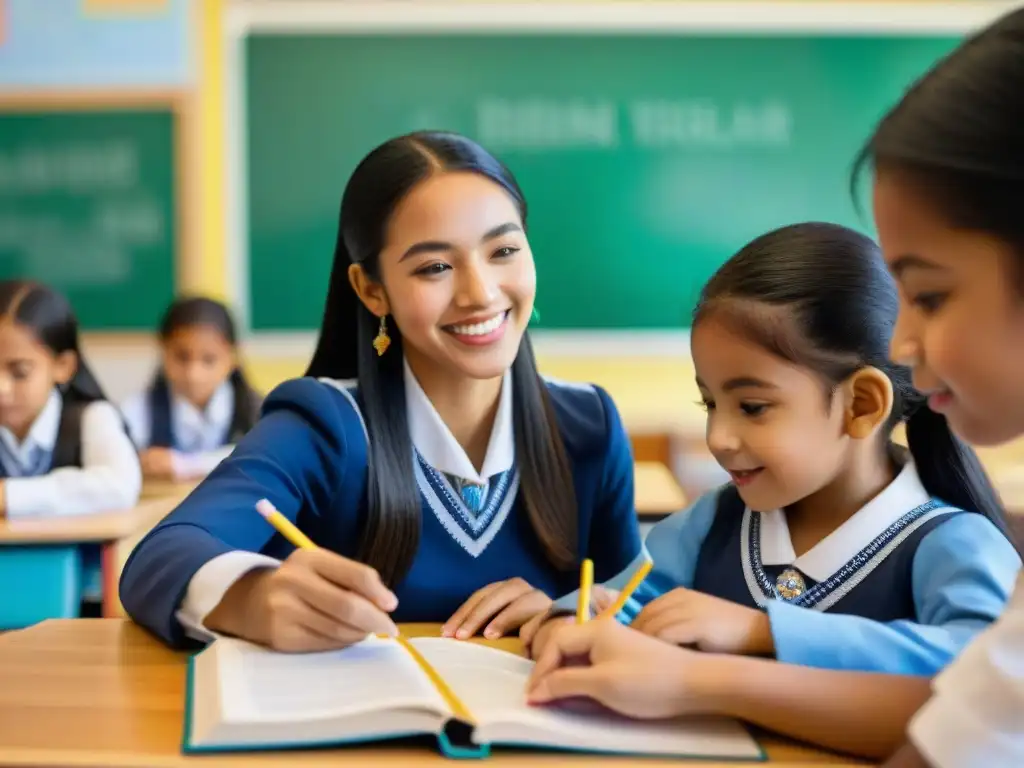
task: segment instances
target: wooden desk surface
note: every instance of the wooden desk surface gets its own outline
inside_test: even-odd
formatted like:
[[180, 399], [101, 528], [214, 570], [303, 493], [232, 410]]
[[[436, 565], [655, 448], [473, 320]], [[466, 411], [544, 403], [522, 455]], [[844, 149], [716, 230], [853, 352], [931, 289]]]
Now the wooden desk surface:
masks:
[[[298, 768], [309, 766], [384, 766], [402, 768], [424, 765], [452, 765], [451, 761], [430, 750], [412, 747], [381, 746], [279, 753], [207, 755], [187, 758], [180, 753], [184, 696], [185, 654], [169, 651], [131, 622], [110, 619], [48, 621], [31, 628], [0, 636], [0, 764], [7, 766], [59, 766], [133, 768], [209, 764], [224, 768], [276, 765]], [[640, 764], [636, 759], [550, 753], [496, 753], [481, 765], [551, 768], [568, 765], [587, 765], [623, 768]], [[769, 737], [762, 740], [773, 766], [863, 765], [841, 758]], [[437, 634], [437, 625], [411, 625], [402, 628], [408, 634]], [[643, 766], [685, 765], [678, 761], [643, 759]], [[699, 763], [706, 768], [746, 765], [750, 763]], [[518, 648], [518, 640], [499, 641], [510, 650]]]
[[636, 462], [634, 469], [636, 511], [641, 518], [646, 516], [657, 517], [667, 515], [685, 508], [687, 501], [685, 494], [667, 466], [657, 462]]
[[178, 481], [146, 480], [143, 484], [141, 492], [141, 499], [146, 500], [171, 496], [182, 498], [192, 491], [198, 484], [201, 480]]
[[0, 544], [18, 544], [76, 542], [95, 542], [114, 541], [130, 537], [141, 528], [150, 527], [174, 507], [181, 498], [172, 496], [145, 501], [130, 509], [95, 514], [65, 517], [14, 519], [0, 519]]

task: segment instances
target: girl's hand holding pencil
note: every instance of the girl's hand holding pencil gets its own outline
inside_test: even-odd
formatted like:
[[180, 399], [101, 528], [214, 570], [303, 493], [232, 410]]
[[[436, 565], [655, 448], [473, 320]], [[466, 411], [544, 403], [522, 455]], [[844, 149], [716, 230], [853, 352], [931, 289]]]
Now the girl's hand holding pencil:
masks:
[[373, 568], [316, 546], [267, 501], [263, 500], [257, 506], [258, 511], [284, 536], [297, 546], [296, 550], [277, 568], [252, 571], [234, 584], [204, 622], [211, 631], [234, 635], [285, 652], [308, 652], [342, 648], [365, 639], [370, 634], [398, 635], [398, 630], [388, 614], [397, 607], [397, 598], [383, 583]]

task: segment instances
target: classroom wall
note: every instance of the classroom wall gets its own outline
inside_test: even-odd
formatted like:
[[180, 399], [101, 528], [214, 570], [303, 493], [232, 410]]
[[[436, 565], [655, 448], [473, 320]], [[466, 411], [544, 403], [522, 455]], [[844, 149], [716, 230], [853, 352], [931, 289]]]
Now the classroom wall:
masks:
[[190, 0], [116, 0], [117, 10], [102, 10], [105, 4], [114, 5], [109, 0], [27, 0], [3, 0], [0, 4], [0, 90], [51, 89], [107, 89], [123, 87], [165, 88], [190, 85], [195, 78]]
[[[187, 94], [196, 94], [199, 70], [196, 42], [196, 6], [192, 0], [0, 0], [0, 97], [24, 94], [47, 96], [74, 93], [102, 95], [120, 91], [142, 92], [183, 90]], [[151, 339], [85, 337], [86, 354], [112, 397], [121, 398], [138, 387], [150, 376], [156, 360]], [[189, 252], [186, 257], [196, 259], [200, 254]]]

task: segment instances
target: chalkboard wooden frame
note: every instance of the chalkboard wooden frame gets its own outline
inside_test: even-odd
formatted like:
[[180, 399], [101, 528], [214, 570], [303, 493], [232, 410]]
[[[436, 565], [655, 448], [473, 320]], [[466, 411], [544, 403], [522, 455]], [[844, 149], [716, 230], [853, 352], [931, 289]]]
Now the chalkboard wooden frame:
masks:
[[[173, 254], [174, 294], [195, 283], [199, 270], [200, 251], [197, 245], [200, 197], [193, 191], [195, 174], [189, 171], [195, 164], [192, 159], [195, 149], [193, 95], [185, 88], [141, 89], [107, 89], [0, 91], [0, 116], [28, 112], [62, 112], [101, 113], [106, 110], [122, 109], [143, 111], [159, 109], [169, 111], [173, 118], [173, 152], [172, 165], [174, 174], [173, 223], [175, 246]], [[116, 344], [122, 341], [129, 343], [138, 341], [140, 337], [152, 338], [153, 329], [150, 325], [117, 330], [93, 329], [84, 325], [82, 334], [100, 344]], [[163, 308], [155, 308], [156, 315]]]

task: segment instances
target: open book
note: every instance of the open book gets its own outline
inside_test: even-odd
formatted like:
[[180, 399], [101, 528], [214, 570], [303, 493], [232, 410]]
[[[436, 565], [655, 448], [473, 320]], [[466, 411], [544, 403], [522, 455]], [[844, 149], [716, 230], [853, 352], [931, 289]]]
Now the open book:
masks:
[[240, 640], [220, 639], [193, 657], [189, 666], [184, 739], [185, 752], [230, 751], [322, 746], [430, 734], [437, 736], [441, 750], [450, 757], [486, 757], [492, 745], [651, 755], [762, 760], [765, 754], [743, 726], [731, 720], [696, 718], [665, 721], [639, 721], [596, 710], [588, 714], [554, 706], [538, 707], [525, 704], [525, 685], [534, 662], [508, 652], [468, 642], [442, 638], [371, 638], [344, 650], [309, 654], [280, 654]]

